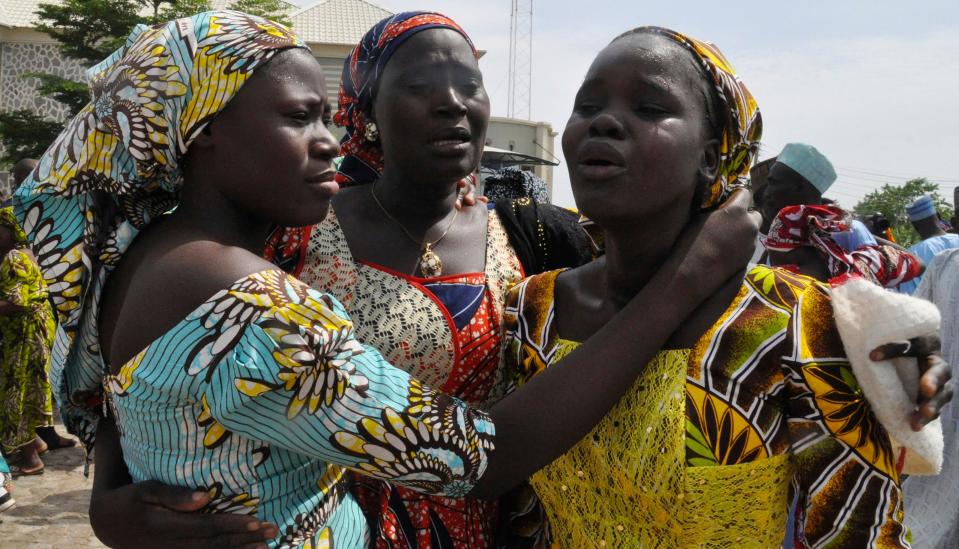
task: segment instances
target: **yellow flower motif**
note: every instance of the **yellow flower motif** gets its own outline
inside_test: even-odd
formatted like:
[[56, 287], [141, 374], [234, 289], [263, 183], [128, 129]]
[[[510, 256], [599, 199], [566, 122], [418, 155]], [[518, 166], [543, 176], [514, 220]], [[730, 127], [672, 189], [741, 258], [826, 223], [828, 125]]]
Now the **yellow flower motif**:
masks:
[[247, 493], [231, 494], [224, 494], [222, 483], [217, 482], [207, 488], [206, 490], [212, 500], [203, 508], [201, 512], [206, 513], [222, 513], [246, 515], [256, 515], [259, 499]]
[[133, 383], [133, 377], [138, 368], [140, 367], [148, 349], [144, 349], [133, 358], [122, 366], [116, 375], [107, 375], [104, 380], [108, 392], [120, 397], [125, 395]]
[[217, 447], [227, 440], [231, 434], [224, 426], [213, 418], [205, 395], [201, 399], [201, 412], [197, 419], [197, 424], [205, 429], [205, 433], [203, 443], [206, 448], [212, 449]]

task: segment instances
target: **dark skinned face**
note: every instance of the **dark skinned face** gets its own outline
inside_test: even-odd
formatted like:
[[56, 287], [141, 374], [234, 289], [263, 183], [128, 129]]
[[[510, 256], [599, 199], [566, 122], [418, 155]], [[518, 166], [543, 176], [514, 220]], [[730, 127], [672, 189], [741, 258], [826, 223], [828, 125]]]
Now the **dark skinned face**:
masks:
[[199, 147], [202, 160], [209, 168], [211, 183], [218, 186], [220, 192], [256, 219], [291, 226], [300, 226], [317, 223], [326, 215], [331, 197], [337, 192], [332, 161], [338, 151], [338, 144], [328, 129], [331, 109], [325, 90], [325, 82], [319, 65], [309, 52], [297, 49], [281, 52], [266, 66], [254, 73], [237, 94], [190, 148]]
[[716, 174], [720, 146], [709, 128], [701, 75], [689, 53], [666, 38], [648, 34], [636, 34], [615, 41], [602, 51], [593, 62], [578, 93], [563, 135], [562, 144], [577, 205], [588, 216], [606, 227], [615, 222], [637, 223], [651, 213], [674, 208], [689, 210], [698, 189]]
[[400, 46], [388, 62], [381, 78], [370, 116], [377, 124], [384, 156], [385, 174], [398, 173], [403, 177], [415, 179], [419, 182], [447, 183], [461, 179], [475, 170], [480, 161], [490, 114], [489, 101], [477, 61], [465, 39], [457, 32], [447, 29], [431, 29], [417, 33]]
[[782, 208], [789, 206], [817, 204], [821, 203], [821, 196], [807, 180], [786, 165], [776, 162], [770, 169], [767, 180], [767, 184], [764, 194], [762, 206], [763, 221], [763, 230], [766, 231], [773, 220]]

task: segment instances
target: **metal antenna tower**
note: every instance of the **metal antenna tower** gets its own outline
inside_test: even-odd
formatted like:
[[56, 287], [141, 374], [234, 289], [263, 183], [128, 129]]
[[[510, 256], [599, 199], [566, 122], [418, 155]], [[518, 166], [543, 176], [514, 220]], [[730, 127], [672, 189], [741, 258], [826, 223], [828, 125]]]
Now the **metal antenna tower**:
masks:
[[532, 78], [532, 40], [533, 0], [511, 0], [511, 14], [508, 88], [508, 117], [530, 119], [531, 92]]

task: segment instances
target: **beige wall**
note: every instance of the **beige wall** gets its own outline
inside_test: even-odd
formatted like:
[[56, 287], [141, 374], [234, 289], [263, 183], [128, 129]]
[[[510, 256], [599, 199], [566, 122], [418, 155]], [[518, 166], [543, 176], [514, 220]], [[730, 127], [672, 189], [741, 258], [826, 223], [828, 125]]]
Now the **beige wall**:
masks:
[[[486, 142], [489, 146], [518, 152], [554, 161], [558, 160], [555, 153], [555, 139], [557, 135], [548, 122], [536, 122], [498, 117], [492, 117], [488, 128]], [[539, 177], [547, 182], [552, 197], [553, 166], [534, 166], [532, 171]]]

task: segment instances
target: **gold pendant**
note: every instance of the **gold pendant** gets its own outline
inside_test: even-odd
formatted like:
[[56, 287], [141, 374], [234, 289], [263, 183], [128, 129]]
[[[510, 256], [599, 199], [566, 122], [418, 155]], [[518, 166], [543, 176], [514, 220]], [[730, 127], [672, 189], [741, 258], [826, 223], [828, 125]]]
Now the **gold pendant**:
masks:
[[425, 277], [430, 278], [437, 277], [442, 275], [442, 262], [438, 255], [432, 251], [432, 246], [430, 243], [426, 243], [422, 254], [420, 258], [419, 266], [421, 272]]

